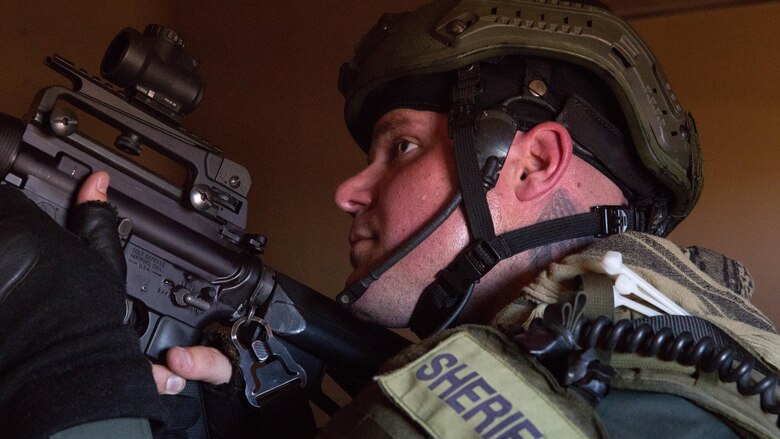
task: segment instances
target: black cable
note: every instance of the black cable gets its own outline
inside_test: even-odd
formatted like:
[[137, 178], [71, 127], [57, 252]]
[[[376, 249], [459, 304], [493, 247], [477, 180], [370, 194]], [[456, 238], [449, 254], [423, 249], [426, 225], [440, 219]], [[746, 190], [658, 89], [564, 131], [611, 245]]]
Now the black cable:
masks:
[[383, 274], [415, 248], [438, 228], [455, 211], [462, 201], [462, 195], [459, 190], [440, 213], [423, 228], [408, 239], [394, 252], [386, 260], [364, 277], [350, 285], [337, 295], [336, 301], [343, 306], [350, 306], [365, 293], [368, 287]]
[[377, 279], [416, 247], [439, 227], [457, 208], [462, 200], [462, 195], [459, 190], [451, 200], [437, 217], [416, 234], [409, 239], [383, 263], [375, 269], [371, 271], [370, 275], [373, 279]]
[[[735, 350], [730, 345], [718, 350], [712, 337], [706, 336], [697, 341], [687, 330], [676, 336], [669, 327], [662, 328], [656, 332], [651, 325], [644, 323], [636, 327], [630, 320], [621, 320], [616, 323], [606, 316], [600, 316], [594, 321], [586, 321], [578, 332], [577, 344], [585, 349], [593, 348], [626, 353], [635, 353], [650, 357], [656, 357], [666, 361], [674, 361], [687, 366], [693, 366], [705, 372], [718, 371], [719, 380], [727, 383], [735, 382], [739, 393], [746, 396], [760, 395], [760, 405], [763, 412], [780, 415], [780, 404], [776, 398], [776, 390], [780, 380], [777, 375], [770, 373], [756, 383], [750, 384], [750, 373], [756, 366], [756, 360], [749, 355], [735, 367]], [[776, 424], [780, 428], [780, 416]]]
[[559, 109], [543, 99], [535, 96], [516, 95], [508, 98], [501, 103], [501, 107], [508, 108], [509, 105], [516, 102], [525, 102], [529, 103], [534, 104], [549, 111], [555, 115], [559, 115], [560, 111]]

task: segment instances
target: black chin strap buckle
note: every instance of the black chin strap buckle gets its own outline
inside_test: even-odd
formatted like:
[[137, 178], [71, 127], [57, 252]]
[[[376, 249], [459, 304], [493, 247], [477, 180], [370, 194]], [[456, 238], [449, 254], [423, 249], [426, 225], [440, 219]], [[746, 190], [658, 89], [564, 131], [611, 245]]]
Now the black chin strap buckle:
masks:
[[626, 232], [632, 226], [631, 217], [633, 210], [624, 206], [594, 206], [590, 211], [598, 215], [601, 223], [599, 232], [593, 236], [597, 237], [603, 237]]
[[443, 270], [438, 273], [437, 278], [450, 296], [457, 297], [461, 296], [473, 283], [478, 281], [498, 263], [502, 259], [498, 251], [487, 240], [478, 240], [471, 245]]
[[502, 258], [502, 253], [495, 249], [494, 244], [503, 244], [503, 240], [499, 238], [490, 242], [483, 240], [477, 240], [464, 250], [446, 267], [437, 274], [436, 280], [425, 289], [419, 299], [410, 319], [410, 328], [421, 338], [427, 337], [438, 331], [449, 327], [460, 313], [473, 292], [474, 284], [496, 265]]

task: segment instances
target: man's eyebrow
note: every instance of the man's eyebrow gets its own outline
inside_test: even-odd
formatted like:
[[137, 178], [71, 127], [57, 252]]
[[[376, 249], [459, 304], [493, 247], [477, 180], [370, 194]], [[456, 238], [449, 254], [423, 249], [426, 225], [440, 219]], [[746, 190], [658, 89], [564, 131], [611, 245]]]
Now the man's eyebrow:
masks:
[[394, 130], [400, 127], [411, 125], [412, 121], [408, 118], [403, 116], [395, 116], [379, 121], [375, 126], [372, 135], [373, 138], [377, 138], [382, 136], [389, 132]]

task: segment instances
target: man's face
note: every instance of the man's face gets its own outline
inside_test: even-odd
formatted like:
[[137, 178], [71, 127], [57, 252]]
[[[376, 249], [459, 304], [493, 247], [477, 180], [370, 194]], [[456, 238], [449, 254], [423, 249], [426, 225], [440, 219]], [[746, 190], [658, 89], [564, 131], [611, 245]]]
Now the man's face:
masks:
[[[454, 195], [457, 181], [451, 142], [447, 133], [447, 117], [443, 114], [405, 109], [397, 109], [386, 114], [375, 124], [368, 166], [363, 170], [340, 185], [335, 194], [336, 204], [354, 218], [349, 237], [350, 245], [350, 259], [354, 269], [347, 280], [347, 285], [357, 281], [380, 263], [405, 240], [415, 233], [438, 213]], [[405, 326], [421, 291], [434, 279], [435, 274], [455, 257], [468, 244], [469, 236], [462, 213], [458, 210], [433, 234], [374, 283], [352, 309], [359, 317], [387, 326]]]

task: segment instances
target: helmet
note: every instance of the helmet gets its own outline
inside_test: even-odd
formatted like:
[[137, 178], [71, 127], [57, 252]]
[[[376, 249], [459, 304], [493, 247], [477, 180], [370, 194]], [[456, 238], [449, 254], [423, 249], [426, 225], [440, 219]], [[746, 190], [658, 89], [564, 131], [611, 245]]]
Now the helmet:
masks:
[[[568, 66], [599, 78], [624, 117], [625, 147], [664, 195], [649, 191], [628, 199], [634, 205], [651, 204], [652, 208], [643, 230], [665, 237], [692, 210], [702, 190], [701, 156], [694, 120], [679, 104], [655, 58], [634, 31], [623, 21], [602, 8], [570, 2], [553, 0], [439, 0], [411, 12], [384, 15], [359, 43], [353, 59], [342, 66], [338, 86], [346, 99], [344, 112], [347, 126], [355, 140], [365, 149], [370, 142], [371, 126], [367, 126], [363, 115], [393, 82], [404, 78], [456, 71], [472, 64], [506, 57], [547, 60], [556, 66]], [[596, 156], [589, 164], [604, 163], [606, 169], [596, 166], [612, 178], [622, 170], [624, 160], [609, 157], [610, 151], [596, 151], [592, 148], [579, 157]], [[624, 191], [638, 185], [630, 174], [613, 178]], [[564, 84], [548, 84], [553, 88]]]

